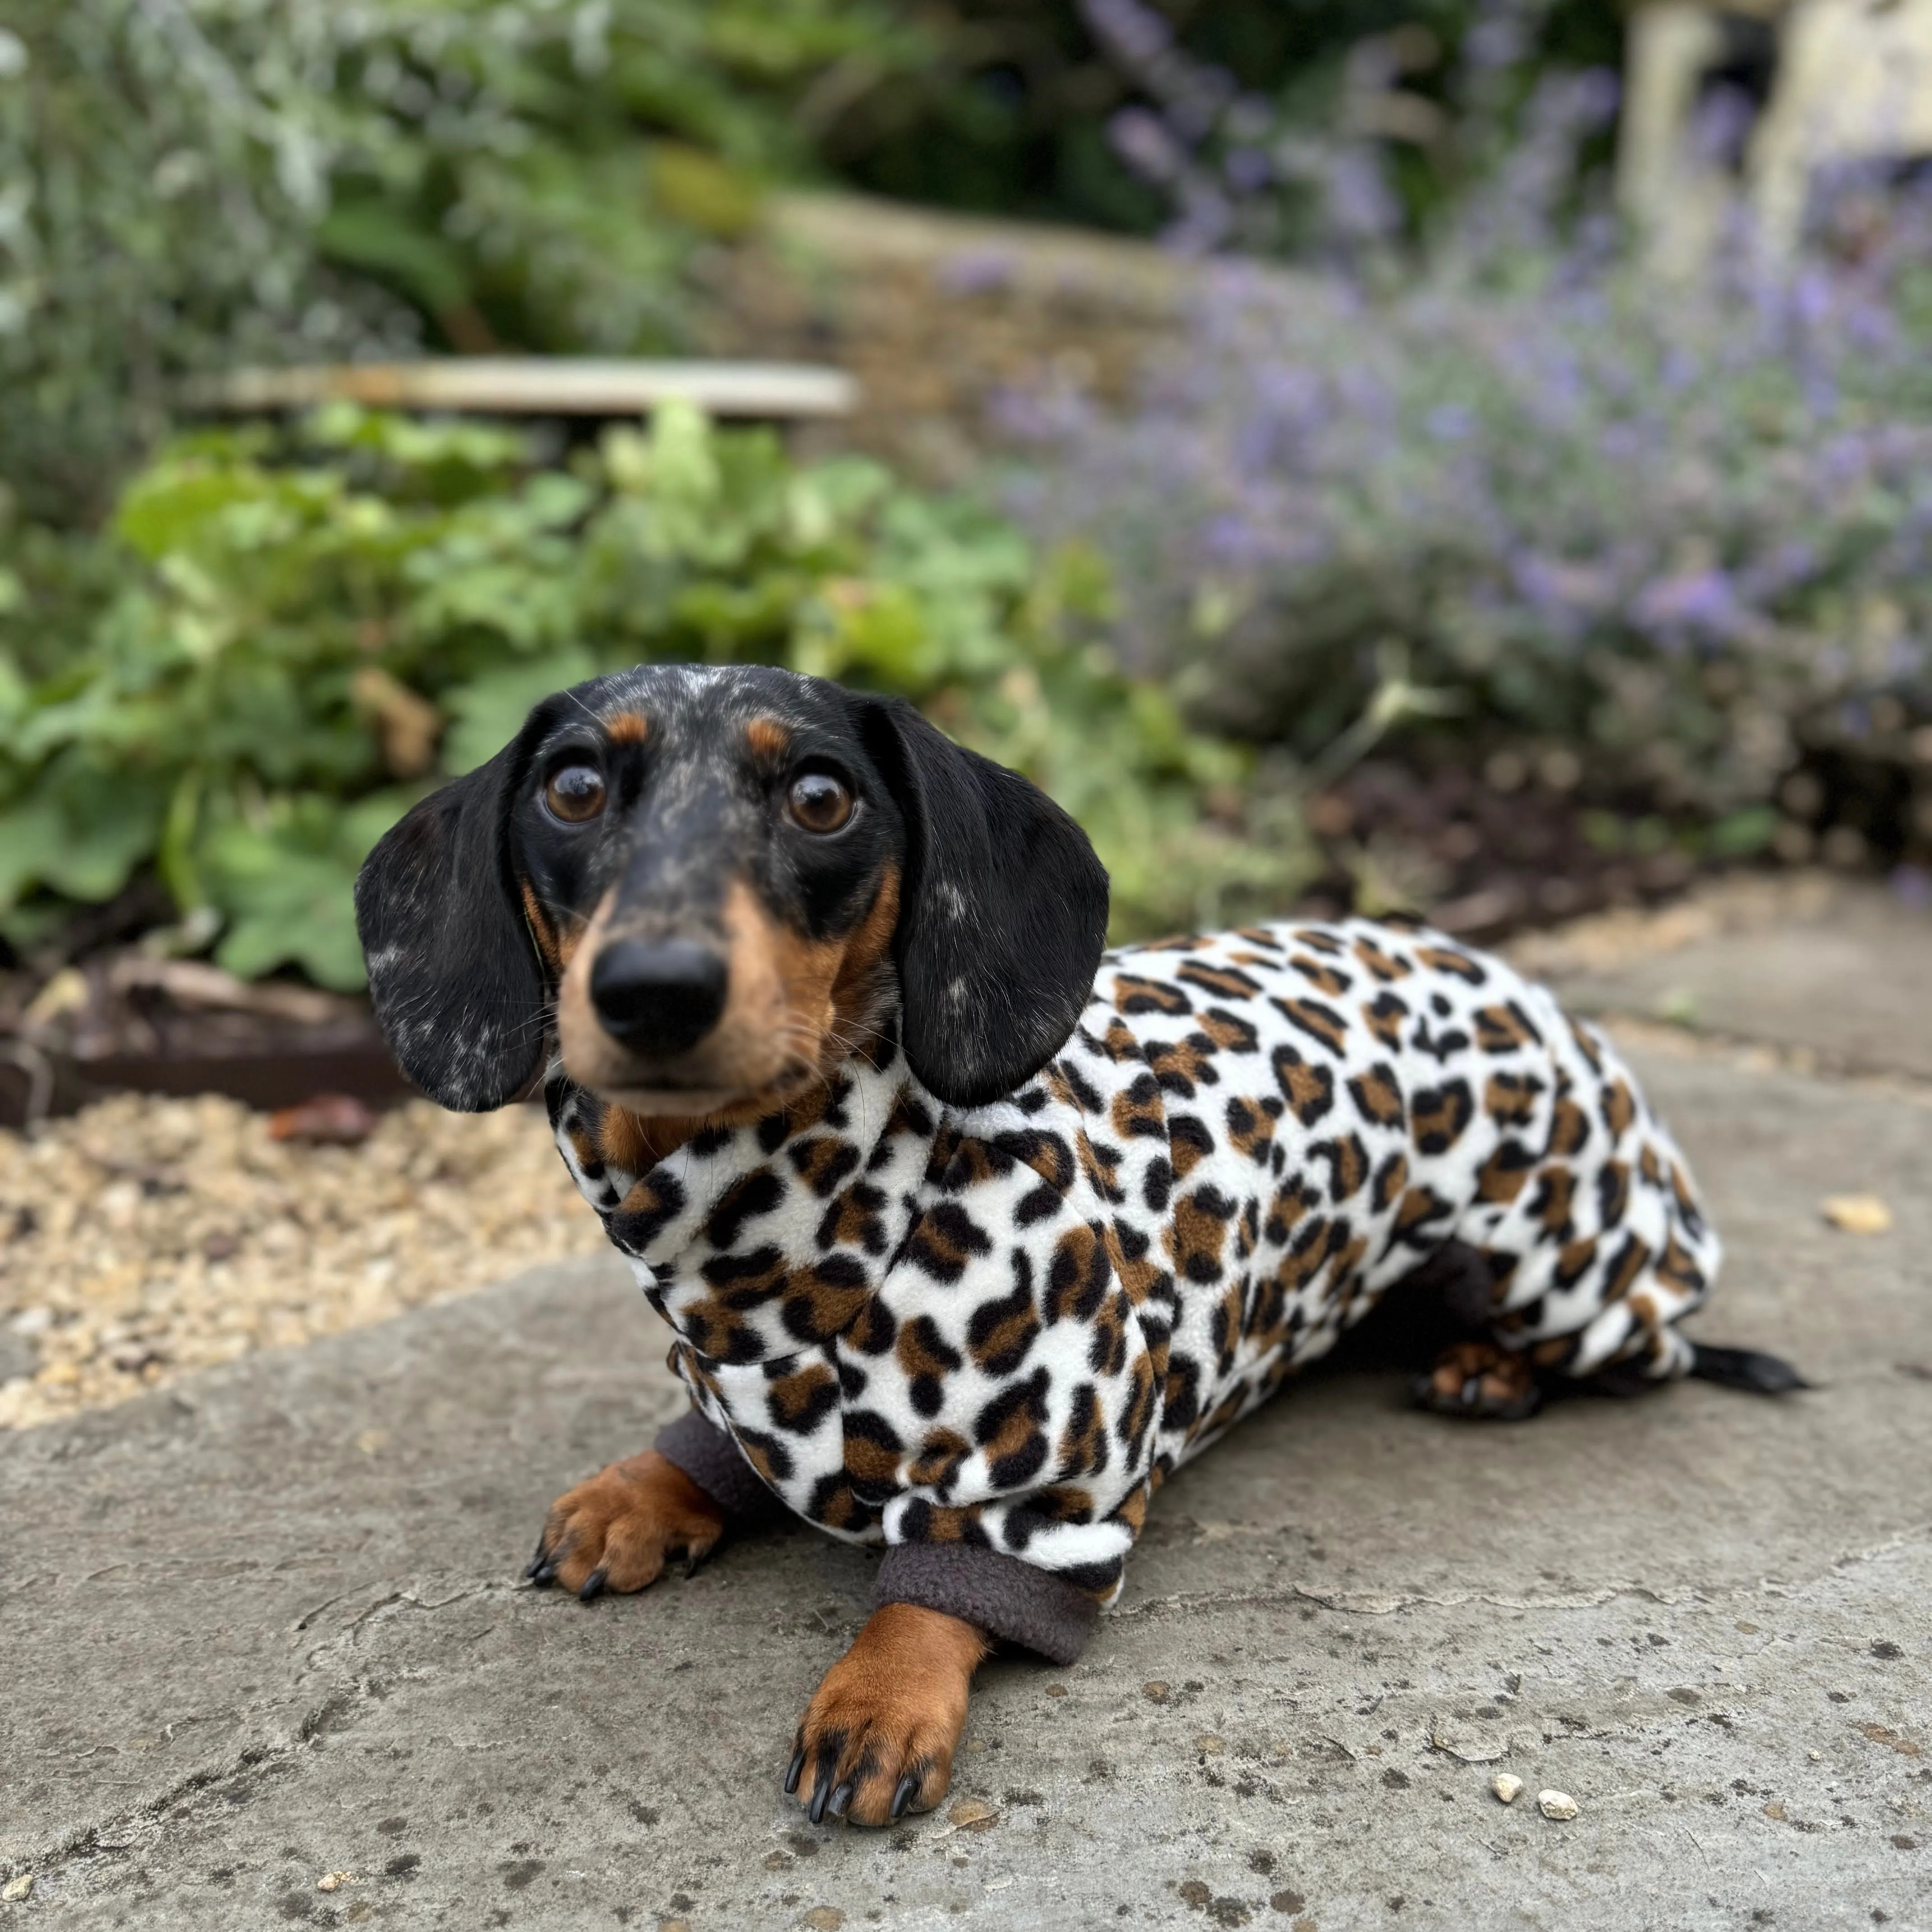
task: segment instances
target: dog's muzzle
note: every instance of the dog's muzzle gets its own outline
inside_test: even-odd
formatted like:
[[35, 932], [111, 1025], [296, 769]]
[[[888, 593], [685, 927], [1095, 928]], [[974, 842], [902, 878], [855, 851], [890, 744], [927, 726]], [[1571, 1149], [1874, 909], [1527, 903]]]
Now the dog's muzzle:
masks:
[[726, 961], [707, 946], [684, 940], [653, 942], [627, 938], [612, 942], [602, 949], [592, 967], [590, 986], [591, 1001], [604, 1028], [630, 1051], [650, 1058], [670, 1058], [689, 1051], [713, 1030], [724, 1012], [729, 975]]

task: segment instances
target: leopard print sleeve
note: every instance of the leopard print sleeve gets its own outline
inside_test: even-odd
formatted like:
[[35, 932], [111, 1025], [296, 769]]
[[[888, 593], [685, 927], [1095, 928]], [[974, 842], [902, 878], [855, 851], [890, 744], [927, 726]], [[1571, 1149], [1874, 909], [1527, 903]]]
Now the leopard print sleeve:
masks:
[[982, 1622], [1050, 1656], [1076, 1654], [1084, 1618], [1114, 1594], [1145, 1508], [1156, 1412], [1154, 1358], [1120, 1266], [1120, 1245], [1096, 1186], [1091, 1146], [1064, 1103], [1070, 1090], [1056, 1070], [1007, 1102], [950, 1113], [922, 1092], [900, 1063], [853, 1070], [803, 1114], [700, 1138], [641, 1175], [609, 1161], [598, 1101], [560, 1082], [550, 1096], [560, 1150], [675, 1336], [669, 1358], [704, 1420], [728, 1438], [760, 1480], [794, 1512], [845, 1540], [946, 1555], [893, 1563], [881, 1580], [887, 1600], [930, 1600], [943, 1569], [946, 1609], [976, 1604]]
[[1017, 1557], [1102, 1601], [1114, 1596], [1144, 1506], [1155, 1420], [1154, 1354], [1115, 1261], [1116, 1243], [1086, 1167], [1085, 1138], [1037, 1087], [1009, 1102], [957, 1117], [936, 1142], [923, 1200], [868, 1316], [839, 1342], [841, 1378], [850, 1390], [844, 1420], [848, 1468], [878, 1485], [884, 1539], [891, 1545], [965, 1544]]

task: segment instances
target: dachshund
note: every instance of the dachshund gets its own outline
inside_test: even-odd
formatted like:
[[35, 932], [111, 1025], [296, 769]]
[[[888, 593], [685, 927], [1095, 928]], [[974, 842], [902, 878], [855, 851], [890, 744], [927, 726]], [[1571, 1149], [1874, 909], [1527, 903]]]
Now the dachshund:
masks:
[[1454, 1312], [1460, 1335], [1414, 1385], [1420, 1402], [1450, 1416], [1520, 1419], [1562, 1384], [1636, 1389], [1691, 1374], [1770, 1394], [1804, 1384], [1775, 1358], [1692, 1343], [1678, 1324], [1707, 1295], [1720, 1252], [1682, 1157], [1607, 1041], [1504, 964], [1410, 922], [1288, 920], [1107, 952], [1108, 879], [1079, 827], [1028, 780], [952, 742], [910, 705], [769, 668], [651, 665], [595, 680], [540, 703], [504, 751], [419, 803], [376, 847], [357, 884], [358, 917], [376, 1016], [404, 1070], [446, 1107], [486, 1111], [542, 1087], [562, 1158], [673, 1334], [670, 1358], [692, 1406], [650, 1447], [568, 1491], [550, 1510], [529, 1575], [586, 1598], [648, 1586], [672, 1556], [703, 1558], [734, 1519], [778, 1504], [842, 1540], [880, 1548], [874, 1612], [809, 1702], [784, 1779], [810, 1815], [878, 1826], [944, 1797], [977, 1663], [1000, 1641], [1068, 1664], [1114, 1598], [1154, 1492], [1401, 1282], [1424, 1282]]

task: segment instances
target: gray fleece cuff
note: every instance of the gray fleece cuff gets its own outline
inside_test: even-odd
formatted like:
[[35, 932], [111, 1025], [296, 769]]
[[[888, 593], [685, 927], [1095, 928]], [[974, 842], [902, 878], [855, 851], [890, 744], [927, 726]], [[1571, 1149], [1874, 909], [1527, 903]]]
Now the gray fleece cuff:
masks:
[[653, 1445], [657, 1451], [691, 1478], [730, 1515], [746, 1515], [773, 1507], [777, 1500], [742, 1455], [733, 1440], [694, 1409], [659, 1431]]
[[1082, 1654], [1099, 1612], [1096, 1600], [1059, 1576], [1001, 1552], [968, 1544], [904, 1544], [887, 1549], [877, 1574], [874, 1594], [878, 1604], [908, 1604], [954, 1616], [1060, 1665], [1072, 1664]]

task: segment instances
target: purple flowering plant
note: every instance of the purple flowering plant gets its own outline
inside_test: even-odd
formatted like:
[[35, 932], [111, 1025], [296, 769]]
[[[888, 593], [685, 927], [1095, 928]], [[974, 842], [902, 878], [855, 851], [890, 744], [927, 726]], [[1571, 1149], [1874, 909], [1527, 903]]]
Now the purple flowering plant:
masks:
[[[1921, 289], [1930, 223], [1900, 201], [1858, 246], [1773, 266], [1739, 229], [1698, 273], [1666, 278], [1645, 268], [1606, 218], [1576, 202], [1575, 152], [1614, 109], [1614, 80], [1591, 74], [1546, 79], [1522, 109], [1507, 150], [1426, 252], [1337, 251], [1286, 266], [1226, 251], [1204, 266], [1186, 340], [1151, 364], [1136, 406], [1121, 414], [1068, 391], [1016, 398], [1009, 419], [1028, 458], [1008, 483], [1012, 507], [1042, 536], [1090, 538], [1106, 554], [1118, 584], [1118, 648], [1132, 668], [1174, 676], [1205, 722], [1286, 747], [1318, 769], [1336, 744], [1449, 716], [1468, 740], [1573, 746], [1599, 787], [1636, 784], [1660, 806], [1706, 819], [1768, 800], [1815, 730], [1856, 732], [1874, 701], [1932, 716], [1932, 373]], [[1176, 240], [1211, 253], [1234, 249], [1265, 225], [1241, 215], [1228, 130], [1243, 104], [1193, 70], [1137, 0], [1089, 0], [1089, 15], [1174, 110], [1118, 135], [1173, 186]], [[1247, 124], [1275, 171], [1248, 198], [1280, 198], [1282, 146], [1252, 105]]]

